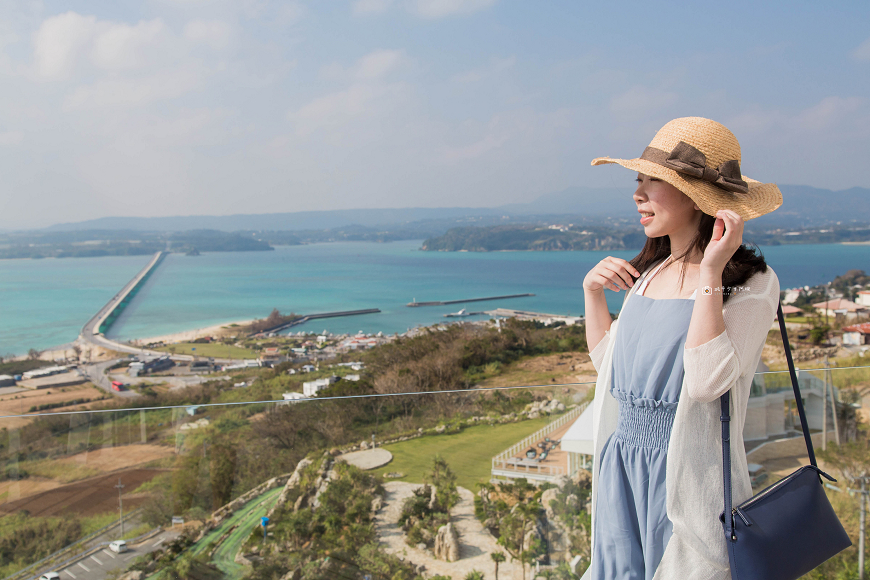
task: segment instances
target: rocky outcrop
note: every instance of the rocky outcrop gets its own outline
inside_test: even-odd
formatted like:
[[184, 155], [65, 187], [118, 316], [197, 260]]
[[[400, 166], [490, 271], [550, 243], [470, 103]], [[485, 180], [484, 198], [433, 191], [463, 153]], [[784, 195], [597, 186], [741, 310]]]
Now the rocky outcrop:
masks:
[[547, 414], [560, 413], [566, 411], [566, 405], [555, 399], [550, 399], [552, 400], [537, 401], [528, 405], [524, 412], [528, 414], [529, 418], [537, 418], [541, 414]]
[[436, 558], [445, 561], [454, 562], [460, 559], [460, 551], [459, 536], [455, 528], [451, 522], [441, 527], [440, 527], [436, 536], [433, 552]]
[[273, 514], [279, 506], [282, 506], [286, 503], [291, 490], [297, 486], [301, 480], [303, 470], [313, 463], [313, 461], [304, 457], [297, 465], [294, 471], [290, 476], [276, 503], [272, 506], [266, 515], [271, 518]]

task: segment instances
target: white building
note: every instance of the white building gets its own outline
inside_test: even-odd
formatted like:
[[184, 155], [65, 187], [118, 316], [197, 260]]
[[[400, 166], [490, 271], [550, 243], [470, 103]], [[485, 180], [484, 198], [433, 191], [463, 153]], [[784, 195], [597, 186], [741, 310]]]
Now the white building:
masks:
[[303, 394], [307, 397], [314, 397], [320, 391], [327, 388], [338, 381], [340, 377], [334, 376], [303, 383]]
[[852, 320], [862, 316], [867, 316], [870, 311], [867, 307], [842, 298], [838, 298], [824, 302], [814, 303], [813, 306], [821, 316], [828, 316], [834, 318], [841, 316], [846, 320]]
[[801, 288], [794, 288], [790, 289], [786, 289], [784, 297], [782, 300], [782, 304], [790, 304], [796, 301], [800, 294], [804, 290]]
[[310, 398], [301, 393], [295, 392], [290, 393], [283, 393], [282, 397], [284, 399], [282, 403], [279, 403], [279, 405], [285, 405], [290, 404], [297, 403], [302, 400]]
[[870, 322], [869, 322], [843, 327], [843, 345], [857, 345], [857, 346], [870, 344]]

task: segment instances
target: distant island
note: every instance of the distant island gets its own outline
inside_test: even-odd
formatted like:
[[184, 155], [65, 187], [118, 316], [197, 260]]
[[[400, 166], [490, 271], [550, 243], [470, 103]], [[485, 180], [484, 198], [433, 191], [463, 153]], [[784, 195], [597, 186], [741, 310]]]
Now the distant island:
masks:
[[[599, 250], [609, 251], [618, 250], [641, 249], [646, 241], [646, 234], [633, 228], [629, 232], [627, 227], [591, 227], [587, 225], [578, 227], [573, 224], [526, 224], [452, 228], [443, 235], [426, 239], [420, 249], [426, 251], [468, 251], [479, 252], [502, 251], [558, 251]], [[820, 243], [870, 242], [870, 228], [849, 226], [790, 230], [777, 229], [771, 230], [756, 230], [748, 223], [744, 230], [744, 239], [759, 245], [774, 245]]]
[[[92, 231], [64, 232], [31, 232], [0, 235], [0, 259], [90, 257], [133, 255], [149, 255], [163, 250], [195, 256], [202, 252], [251, 251], [270, 251], [274, 249], [269, 243], [248, 235], [211, 230], [197, 230], [165, 233], [151, 232], [123, 232], [115, 230]], [[283, 240], [286, 245], [293, 244], [290, 238]]]

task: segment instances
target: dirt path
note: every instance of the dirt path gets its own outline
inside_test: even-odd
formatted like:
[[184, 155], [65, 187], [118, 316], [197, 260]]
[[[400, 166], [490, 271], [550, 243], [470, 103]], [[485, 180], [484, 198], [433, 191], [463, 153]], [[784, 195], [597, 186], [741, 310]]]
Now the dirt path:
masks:
[[[491, 535], [474, 516], [473, 492], [459, 486], [460, 501], [451, 511], [451, 519], [460, 535], [460, 560], [456, 562], [446, 562], [435, 559], [430, 550], [422, 550], [405, 544], [402, 530], [397, 524], [404, 500], [412, 495], [413, 491], [421, 485], [401, 482], [389, 482], [384, 485], [386, 492], [384, 506], [375, 518], [376, 529], [382, 544], [387, 552], [400, 556], [404, 555], [406, 560], [418, 565], [424, 565], [428, 576], [439, 574], [454, 578], [462, 578], [473, 569], [483, 572], [487, 579], [494, 579], [494, 564], [489, 554], [498, 551], [504, 552]], [[521, 570], [518, 564], [511, 563], [508, 555], [508, 561], [499, 565], [499, 578], [503, 580], [520, 580]]]

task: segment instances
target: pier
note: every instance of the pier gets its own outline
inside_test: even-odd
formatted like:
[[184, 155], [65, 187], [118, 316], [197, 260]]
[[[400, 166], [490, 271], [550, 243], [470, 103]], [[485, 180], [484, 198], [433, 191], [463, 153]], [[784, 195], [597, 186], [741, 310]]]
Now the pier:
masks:
[[414, 301], [405, 305], [409, 307], [434, 306], [457, 304], [465, 303], [486, 301], [507, 299], [523, 297], [530, 297], [535, 295], [531, 293], [526, 293], [524, 294], [519, 294], [499, 296], [478, 298], [465, 299], [445, 301], [438, 301], [418, 302]]
[[566, 325], [585, 324], [585, 316], [576, 316], [557, 314], [553, 314], [498, 308], [491, 311], [487, 311], [486, 314], [494, 318], [515, 318], [521, 320], [527, 320], [541, 322], [548, 325], [558, 322], [566, 323]]
[[166, 250], [156, 253], [144, 269], [140, 272], [93, 317], [85, 324], [80, 335], [83, 340], [94, 345], [123, 352], [138, 353], [144, 352], [142, 350], [129, 347], [105, 338], [105, 334], [167, 255]]
[[311, 320], [339, 317], [362, 315], [367, 314], [380, 313], [381, 309], [374, 308], [370, 309], [366, 309], [347, 311], [341, 311], [303, 315], [290, 321], [281, 324], [261, 331], [255, 334], [273, 333], [281, 331], [302, 324]]

